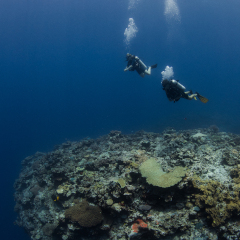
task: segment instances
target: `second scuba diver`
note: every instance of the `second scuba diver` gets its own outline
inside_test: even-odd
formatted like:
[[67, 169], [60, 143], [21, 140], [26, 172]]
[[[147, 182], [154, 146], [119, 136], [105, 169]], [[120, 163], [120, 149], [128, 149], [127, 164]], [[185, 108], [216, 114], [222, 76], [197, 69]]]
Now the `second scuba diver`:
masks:
[[132, 71], [136, 70], [141, 77], [144, 77], [146, 74], [149, 75], [151, 74], [151, 69], [156, 68], [157, 66], [157, 64], [153, 65], [149, 67], [148, 67], [136, 56], [132, 55], [128, 53], [127, 53], [126, 57], [126, 61], [128, 61], [126, 68], [125, 67], [124, 71]]
[[173, 101], [175, 104], [175, 102], [180, 100], [180, 98], [184, 98], [188, 100], [192, 100], [193, 99], [197, 100], [196, 97], [198, 97], [201, 102], [206, 103], [208, 102], [208, 99], [202, 96], [197, 92], [194, 95], [192, 91], [193, 90], [187, 91], [185, 93], [186, 88], [181, 84], [177, 81], [172, 79], [172, 80], [163, 79], [161, 83], [163, 87], [163, 90], [165, 90], [167, 96], [169, 100], [169, 101]]

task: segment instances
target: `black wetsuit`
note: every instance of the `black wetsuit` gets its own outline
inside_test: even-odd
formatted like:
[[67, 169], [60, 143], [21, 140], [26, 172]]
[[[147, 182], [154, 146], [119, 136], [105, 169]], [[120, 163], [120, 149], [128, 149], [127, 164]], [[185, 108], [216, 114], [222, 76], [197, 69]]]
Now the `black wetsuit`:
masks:
[[184, 90], [183, 90], [179, 88], [175, 85], [170, 82], [169, 83], [165, 88], [162, 89], [165, 90], [167, 96], [170, 101], [175, 101], [173, 102], [179, 101], [180, 98], [183, 98], [188, 99], [188, 94], [184, 93]]
[[135, 56], [131, 57], [128, 61], [127, 67], [129, 67], [131, 64], [132, 66], [133, 67], [129, 69], [129, 71], [133, 71], [135, 70], [139, 73], [137, 74], [141, 74], [145, 72], [145, 70], [144, 66], [141, 66], [143, 65], [139, 63], [138, 59], [135, 59]]

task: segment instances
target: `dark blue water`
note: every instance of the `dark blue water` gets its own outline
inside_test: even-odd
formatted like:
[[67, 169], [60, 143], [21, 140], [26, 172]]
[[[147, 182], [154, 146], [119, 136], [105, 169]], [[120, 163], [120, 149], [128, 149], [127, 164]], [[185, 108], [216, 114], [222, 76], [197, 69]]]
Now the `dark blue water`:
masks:
[[[139, 0], [134, 9], [128, 10], [129, 2], [125, 0], [69, 0], [9, 0], [0, 2], [0, 101], [0, 117], [1, 137], [0, 143], [1, 165], [1, 215], [0, 219], [1, 239], [28, 239], [23, 230], [13, 225], [16, 215], [13, 211], [14, 205], [13, 196], [13, 184], [21, 169], [21, 160], [37, 151], [50, 151], [54, 145], [69, 140], [79, 140], [87, 136], [92, 138], [106, 134], [112, 130], [120, 130], [124, 133], [141, 130], [161, 132], [164, 128], [169, 126], [180, 129], [208, 127], [213, 124], [217, 125], [221, 131], [240, 133], [240, 16], [239, 12], [240, 4], [239, 0], [196, 0], [176, 1], [181, 21], [174, 19], [167, 21], [167, 17], [164, 13], [165, 6], [163, 0]], [[167, 65], [172, 66], [174, 71], [174, 78], [179, 80], [187, 89], [191, 89], [209, 98], [209, 102], [205, 105], [199, 101], [189, 101], [182, 99], [175, 104], [168, 101], [161, 87], [161, 73]], [[123, 72], [126, 65], [125, 56], [128, 51], [139, 56], [148, 66], [157, 63], [159, 68], [152, 70], [152, 75], [142, 78], [135, 72]], [[130, 17], [134, 18], [138, 31], [128, 47], [124, 42], [124, 32]]]

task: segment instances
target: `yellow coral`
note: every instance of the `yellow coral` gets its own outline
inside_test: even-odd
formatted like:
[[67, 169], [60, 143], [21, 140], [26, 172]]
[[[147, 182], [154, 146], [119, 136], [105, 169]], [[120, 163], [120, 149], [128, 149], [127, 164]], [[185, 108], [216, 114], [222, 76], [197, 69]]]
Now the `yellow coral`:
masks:
[[198, 178], [194, 178], [192, 181], [194, 188], [200, 190], [200, 194], [195, 194], [196, 201], [196, 205], [201, 208], [205, 207], [205, 211], [209, 214], [213, 221], [212, 224], [213, 227], [219, 226], [219, 225], [224, 223], [226, 219], [231, 217], [234, 211], [240, 211], [240, 206], [239, 191], [231, 191], [219, 182], [211, 180], [202, 180]]
[[179, 166], [175, 168], [172, 172], [167, 173], [163, 171], [160, 164], [153, 158], [149, 158], [147, 161], [143, 162], [139, 169], [143, 177], [146, 177], [147, 182], [152, 185], [164, 188], [167, 188], [175, 185], [181, 181], [184, 176], [185, 176], [186, 172], [185, 168]]
[[124, 188], [126, 185], [126, 183], [124, 179], [123, 178], [119, 178], [118, 181], [119, 185], [120, 183], [121, 188]]

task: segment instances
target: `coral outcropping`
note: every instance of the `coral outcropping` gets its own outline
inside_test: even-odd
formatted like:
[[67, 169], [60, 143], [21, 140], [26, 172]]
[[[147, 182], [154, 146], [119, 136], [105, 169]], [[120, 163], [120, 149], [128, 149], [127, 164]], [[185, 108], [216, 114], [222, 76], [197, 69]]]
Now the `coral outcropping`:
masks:
[[239, 222], [240, 206], [239, 196], [240, 186], [240, 136], [231, 133], [219, 132], [217, 127], [180, 131], [169, 128], [162, 133], [153, 133], [141, 131], [126, 136], [119, 131], [111, 131], [108, 135], [95, 139], [86, 138], [78, 142], [66, 142], [56, 147], [51, 153], [37, 153], [24, 159], [19, 177], [14, 184], [15, 191], [14, 196], [16, 202], [15, 210], [19, 214], [15, 223], [25, 229], [33, 240], [69, 240], [73, 239], [84, 240], [105, 240], [109, 239], [120, 240], [138, 239], [142, 240], [152, 239], [197, 240], [204, 239], [240, 239], [240, 226]]

